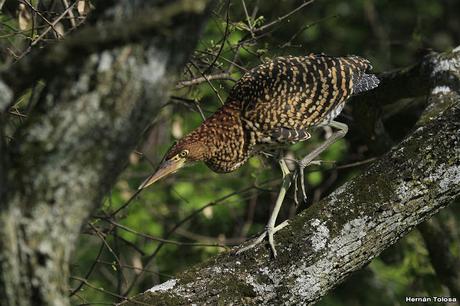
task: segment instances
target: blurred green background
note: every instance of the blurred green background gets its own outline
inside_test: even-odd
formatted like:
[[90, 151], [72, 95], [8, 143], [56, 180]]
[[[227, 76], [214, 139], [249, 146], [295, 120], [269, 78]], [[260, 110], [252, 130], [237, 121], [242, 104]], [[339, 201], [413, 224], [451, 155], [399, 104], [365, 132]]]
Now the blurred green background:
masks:
[[[409, 66], [430, 50], [447, 51], [460, 44], [460, 0], [341, 0], [315, 1], [276, 23], [279, 18], [295, 10], [305, 2], [292, 0], [267, 1], [245, 0], [219, 1], [213, 11], [194, 54], [184, 70], [181, 80], [186, 81], [207, 75], [216, 76], [215, 80], [173, 90], [171, 98], [152, 123], [137, 151], [132, 153], [128, 166], [104, 201], [103, 207], [84, 229], [72, 263], [72, 276], [73, 304], [101, 304], [121, 301], [123, 296], [136, 294], [171, 278], [177, 273], [239, 243], [263, 230], [272, 209], [282, 175], [275, 160], [254, 157], [240, 170], [229, 174], [216, 174], [202, 164], [194, 165], [152, 186], [133, 198], [139, 185], [154, 169], [173, 142], [199, 125], [203, 119], [219, 107], [234, 83], [247, 69], [275, 56], [320, 53], [336, 56], [354, 54], [369, 58], [377, 73]], [[321, 300], [320, 305], [405, 305], [405, 296], [451, 296], [449, 290], [435, 273], [422, 234], [415, 230]], [[279, 217], [280, 221], [315, 203], [351, 177], [358, 175], [382, 150], [373, 148], [356, 132], [360, 127], [353, 125], [352, 102], [337, 119], [352, 126], [349, 136], [329, 148], [320, 158], [331, 163], [307, 169], [308, 203], [295, 207], [291, 191]], [[39, 33], [39, 29], [28, 29], [20, 25], [21, 19], [2, 13], [0, 17], [1, 62], [8, 63], [24, 50], [29, 38]], [[448, 251], [459, 260], [458, 205], [452, 205], [436, 217], [449, 244]], [[384, 116], [383, 122], [394, 142], [401, 138], [400, 124], [406, 132], [415, 121], [417, 109], [407, 108], [406, 113]], [[317, 130], [310, 141], [286, 149], [286, 155], [301, 157], [321, 142], [328, 130]], [[111, 221], [101, 217], [115, 211], [123, 207]], [[256, 30], [275, 22], [261, 31]]]

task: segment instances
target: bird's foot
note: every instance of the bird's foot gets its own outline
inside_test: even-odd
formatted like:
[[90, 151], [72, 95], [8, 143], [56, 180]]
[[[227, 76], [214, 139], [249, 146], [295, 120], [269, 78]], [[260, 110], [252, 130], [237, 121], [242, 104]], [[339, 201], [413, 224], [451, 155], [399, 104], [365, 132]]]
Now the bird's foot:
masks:
[[295, 188], [294, 201], [297, 206], [299, 205], [299, 190], [298, 186], [300, 182], [301, 195], [304, 203], [308, 202], [307, 201], [307, 197], [305, 188], [305, 184], [304, 171], [307, 166], [312, 165], [321, 165], [322, 161], [321, 160], [307, 161], [302, 160], [298, 161], [298, 168], [294, 175]]
[[259, 154], [264, 156], [266, 158], [275, 158], [277, 154], [273, 153], [275, 152], [265, 151], [260, 151]]
[[240, 249], [236, 252], [236, 255], [238, 255], [257, 246], [259, 244], [268, 236], [268, 241], [274, 257], [276, 258], [277, 254], [274, 241], [274, 234], [283, 228], [288, 225], [288, 220], [286, 220], [275, 227], [275, 226], [271, 226], [267, 225], [266, 229], [262, 234], [249, 244], [246, 246]]

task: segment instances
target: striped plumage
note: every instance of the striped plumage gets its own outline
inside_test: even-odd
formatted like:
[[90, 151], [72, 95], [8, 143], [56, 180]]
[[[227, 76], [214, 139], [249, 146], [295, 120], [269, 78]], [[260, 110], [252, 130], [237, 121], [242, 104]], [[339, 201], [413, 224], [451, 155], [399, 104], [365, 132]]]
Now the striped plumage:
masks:
[[[185, 162], [202, 160], [215, 172], [229, 172], [238, 168], [251, 156], [265, 146], [294, 143], [308, 139], [313, 128], [327, 124], [341, 112], [347, 99], [353, 95], [376, 87], [379, 82], [375, 75], [365, 73], [372, 68], [367, 60], [357, 56], [337, 57], [322, 55], [310, 55], [298, 57], [279, 57], [258, 66], [246, 73], [233, 87], [225, 104], [196, 129], [175, 144], [167, 153], [164, 160], [178, 160], [182, 158]], [[142, 187], [148, 186], [151, 182], [146, 182]]]

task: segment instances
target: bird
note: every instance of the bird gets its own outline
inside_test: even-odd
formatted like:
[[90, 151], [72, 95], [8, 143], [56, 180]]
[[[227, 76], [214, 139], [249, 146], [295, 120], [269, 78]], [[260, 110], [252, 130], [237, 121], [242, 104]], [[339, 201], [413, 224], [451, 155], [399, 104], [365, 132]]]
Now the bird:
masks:
[[[367, 59], [354, 55], [336, 57], [323, 54], [309, 54], [301, 56], [280, 56], [267, 61], [246, 72], [231, 89], [225, 103], [199, 126], [170, 147], [155, 172], [140, 185], [138, 189], [143, 189], [189, 164], [202, 161], [212, 170], [219, 173], [228, 173], [240, 168], [249, 158], [262, 152], [267, 149], [287, 146], [307, 140], [311, 137], [311, 132], [318, 127], [329, 126], [337, 130], [334, 134], [299, 162], [299, 169], [303, 188], [303, 169], [310, 164], [315, 163], [314, 159], [332, 143], [345, 136], [348, 130], [347, 125], [334, 120], [341, 112], [349, 98], [360, 93], [371, 90], [379, 85], [379, 79], [369, 71], [373, 68]], [[287, 190], [292, 182], [293, 176], [282, 157], [279, 161], [283, 175], [283, 182], [271, 216], [265, 230], [254, 242], [238, 251], [240, 253], [252, 248], [264, 240], [267, 236], [273, 255], [277, 255], [274, 240], [274, 233], [287, 225], [287, 221], [275, 227], [276, 220]]]

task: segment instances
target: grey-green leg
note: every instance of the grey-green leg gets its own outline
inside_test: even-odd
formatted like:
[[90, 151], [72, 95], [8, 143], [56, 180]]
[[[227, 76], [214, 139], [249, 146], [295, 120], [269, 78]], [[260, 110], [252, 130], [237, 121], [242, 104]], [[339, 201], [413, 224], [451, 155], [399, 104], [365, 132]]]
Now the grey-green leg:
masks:
[[278, 215], [287, 191], [289, 189], [292, 179], [292, 175], [284, 159], [280, 159], [279, 163], [283, 174], [283, 181], [273, 211], [267, 224], [265, 232], [247, 246], [242, 248], [235, 253], [238, 254], [253, 248], [264, 240], [265, 237], [268, 236], [268, 241], [275, 258], [277, 254], [274, 242], [274, 234], [281, 229], [285, 227], [288, 223], [287, 220], [275, 227], [276, 220]]
[[[294, 201], [297, 207], [299, 204], [298, 197], [299, 187], [298, 189], [299, 181], [300, 181], [302, 195], [304, 203], [307, 201], [307, 197], [305, 189], [304, 173], [304, 169], [306, 166], [305, 167], [301, 166], [299, 161], [299, 167], [298, 171], [295, 171], [293, 178], [293, 179], [295, 183], [295, 188], [294, 186], [295, 194]], [[315, 161], [311, 161], [308, 165], [321, 165], [322, 161], [318, 160], [313, 160]], [[300, 172], [300, 177], [299, 175]]]
[[[291, 184], [293, 175], [288, 168], [284, 159], [280, 159], [280, 164], [283, 175], [283, 180], [281, 188], [276, 201], [275, 206], [266, 227], [265, 231], [251, 243], [237, 251], [236, 254], [239, 254], [253, 248], [263, 241], [268, 235], [268, 241], [275, 258], [277, 254], [274, 241], [274, 234], [281, 229], [288, 225], [288, 221], [285, 221], [275, 227], [276, 220], [280, 210], [287, 191]], [[308, 165], [321, 163], [313, 160], [318, 156], [332, 144], [346, 135], [348, 128], [346, 124], [334, 121], [333, 121], [328, 125], [339, 130], [334, 133], [328, 139], [300, 161], [299, 162], [299, 168], [302, 192], [305, 199], [306, 197], [304, 178], [304, 170]]]
[[306, 195], [304, 179], [304, 170], [307, 166], [315, 163], [319, 164], [321, 162], [313, 160], [320, 155], [324, 151], [332, 144], [346, 135], [348, 131], [348, 126], [343, 123], [335, 121], [331, 121], [328, 125], [339, 130], [335, 132], [330, 137], [314, 150], [302, 159], [299, 163], [299, 168], [302, 193], [305, 201], [306, 199]]

